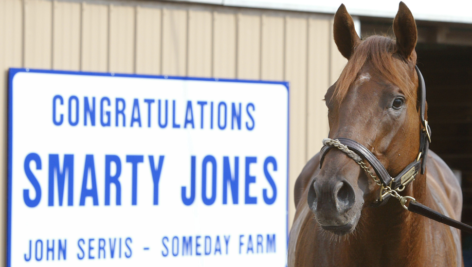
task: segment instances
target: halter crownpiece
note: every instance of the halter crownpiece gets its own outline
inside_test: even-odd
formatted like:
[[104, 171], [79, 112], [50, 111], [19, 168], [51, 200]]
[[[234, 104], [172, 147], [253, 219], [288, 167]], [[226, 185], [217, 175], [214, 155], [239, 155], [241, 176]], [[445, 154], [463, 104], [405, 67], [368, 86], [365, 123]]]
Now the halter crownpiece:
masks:
[[[472, 233], [472, 227], [454, 220], [431, 209], [419, 203], [412, 196], [401, 196], [400, 194], [405, 188], [409, 184], [414, 181], [420, 170], [423, 175], [425, 172], [425, 166], [427, 155], [431, 141], [431, 129], [425, 117], [426, 99], [426, 88], [424, 79], [418, 67], [415, 66], [418, 75], [419, 85], [420, 116], [422, 127], [420, 134], [420, 146], [417, 158], [403, 169], [397, 176], [391, 177], [383, 165], [368, 148], [353, 140], [346, 138], [341, 138], [333, 139], [327, 138], [323, 140], [323, 146], [321, 150], [320, 167], [321, 168], [325, 157], [329, 150], [334, 147], [344, 153], [358, 164], [375, 183], [381, 187], [379, 197], [376, 202], [379, 203], [385, 203], [391, 197], [398, 199], [403, 208], [410, 211], [467, 232]], [[373, 173], [364, 162], [365, 159], [375, 171]]]

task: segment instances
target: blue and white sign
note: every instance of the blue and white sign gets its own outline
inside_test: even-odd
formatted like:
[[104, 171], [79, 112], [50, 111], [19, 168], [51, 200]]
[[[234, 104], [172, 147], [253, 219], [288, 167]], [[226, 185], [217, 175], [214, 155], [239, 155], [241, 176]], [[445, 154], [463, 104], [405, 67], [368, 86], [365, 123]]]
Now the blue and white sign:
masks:
[[8, 266], [285, 266], [287, 246], [288, 116], [288, 85], [283, 83], [88, 73], [11, 69], [9, 84], [9, 159]]

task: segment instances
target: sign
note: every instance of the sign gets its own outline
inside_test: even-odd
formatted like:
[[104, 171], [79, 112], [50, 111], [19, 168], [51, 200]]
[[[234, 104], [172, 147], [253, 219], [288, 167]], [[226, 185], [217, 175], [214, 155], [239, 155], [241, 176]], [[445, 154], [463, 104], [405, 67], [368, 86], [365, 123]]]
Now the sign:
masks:
[[229, 266], [285, 266], [287, 249], [288, 115], [288, 84], [281, 82], [266, 82], [49, 71], [21, 69], [9, 69], [9, 165], [8, 266]]

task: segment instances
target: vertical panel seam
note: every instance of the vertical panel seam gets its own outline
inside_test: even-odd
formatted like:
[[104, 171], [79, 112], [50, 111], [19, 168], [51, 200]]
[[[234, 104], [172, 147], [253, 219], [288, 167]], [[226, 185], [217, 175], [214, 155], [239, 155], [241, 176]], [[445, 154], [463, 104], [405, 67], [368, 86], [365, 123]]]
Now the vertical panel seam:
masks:
[[283, 80], [286, 81], [287, 81], [287, 73], [286, 75], [287, 69], [287, 65], [286, 67], [287, 59], [287, 52], [288, 54], [287, 45], [287, 35], [288, 35], [287, 31], [288, 26], [287, 23], [288, 23], [286, 14], [283, 18], [284, 18], [283, 25], [284, 23], [283, 41]]
[[306, 78], [305, 76], [306, 81], [305, 88], [306, 88], [305, 97], [305, 134], [306, 132], [305, 139], [305, 160], [306, 162], [309, 158], [309, 151], [308, 147], [309, 141], [309, 122], [310, 124], [309, 117], [309, 89], [310, 91], [309, 83], [309, 79], [310, 75], [309, 71], [310, 53], [310, 43], [309, 39], [310, 35], [310, 21], [308, 16], [307, 15], [306, 22], [306, 54], [305, 59], [306, 57], [305, 68], [306, 68], [305, 72]]
[[[187, 8], [186, 10], [186, 21], [185, 26], [186, 24], [186, 29], [185, 36], [186, 34], [185, 41], [185, 48], [184, 50], [186, 54], [185, 56], [190, 55], [189, 50], [190, 35], [189, 31], [190, 33], [189, 27], [190, 29], [190, 12]], [[184, 75], [188, 76], [189, 70], [188, 72], [189, 64], [185, 64], [184, 69]]]
[[235, 40], [236, 44], [235, 55], [235, 78], [239, 78], [239, 56], [240, 42], [239, 44], [240, 36], [239, 32], [240, 26], [240, 12], [238, 9], [238, 13], [236, 13], [235, 33], [236, 37]]
[[133, 72], [136, 73], [137, 73], [137, 46], [138, 40], [137, 42], [138, 32], [138, 6], [135, 6], [134, 9], [134, 41], [133, 46], [134, 44], [133, 51], [133, 64], [134, 64], [133, 68]]
[[164, 8], [160, 8], [161, 17], [160, 30], [160, 48], [159, 55], [160, 53], [159, 60], [160, 60], [159, 65], [159, 74], [162, 74], [163, 72], [163, 51], [164, 41], [163, 43], [164, 37], [164, 18], [165, 12]]
[[332, 45], [331, 40], [333, 32], [332, 24], [332, 20], [330, 20], [329, 31], [328, 45], [329, 60], [328, 65], [328, 81], [330, 85], [332, 82], [332, 70], [333, 66]]
[[262, 12], [259, 17], [259, 24], [260, 22], [259, 28], [260, 32], [259, 33], [259, 74], [258, 76], [260, 81], [262, 78], [262, 72], [263, 58], [262, 54], [263, 54], [262, 50], [263, 42], [263, 31], [264, 15]]
[[84, 43], [83, 45], [84, 35], [84, 25], [83, 27], [84, 20], [85, 4], [83, 1], [80, 6], [79, 29], [79, 70], [83, 70], [83, 51]]
[[109, 4], [107, 6], [108, 11], [107, 26], [107, 61], [107, 71], [110, 72], [111, 66], [111, 26], [112, 6], [113, 5]]
[[185, 48], [185, 54], [183, 58], [184, 58], [185, 62], [185, 71], [184, 75], [187, 76], [188, 76], [189, 70], [189, 63], [188, 56], [190, 55], [189, 51], [190, 47], [190, 10], [188, 9], [186, 9], [186, 38], [185, 43], [186, 47]]
[[211, 77], [215, 77], [214, 66], [214, 60], [215, 56], [214, 55], [215, 51], [214, 46], [215, 48], [214, 42], [215, 42], [214, 38], [215, 32], [214, 26], [215, 28], [215, 10], [212, 10], [211, 13], [211, 38], [210, 47], [211, 45], [210, 52], [210, 65], [211, 63], [210, 70], [210, 75]]
[[55, 33], [54, 29], [55, 17], [55, 10], [57, 3], [55, 0], [51, 2], [51, 26], [50, 24], [51, 34], [50, 38], [51, 44], [50, 50], [51, 54], [50, 59], [51, 59], [50, 68], [53, 69], [55, 68], [54, 59], [54, 41]]
[[[331, 24], [329, 19], [328, 22], [328, 36], [327, 34], [328, 40], [328, 53], [329, 51], [328, 58], [328, 75], [330, 75], [330, 70], [331, 68], [329, 64], [331, 51], [330, 49], [329, 42], [331, 39], [331, 31], [332, 33], [330, 26]], [[329, 121], [327, 120], [325, 120], [325, 126], [327, 131], [324, 132], [325, 136], [328, 136], [329, 134]], [[329, 77], [328, 76], [326, 88], [329, 88], [330, 84], [331, 85]], [[325, 116], [328, 116], [327, 112], [326, 114], [325, 112]]]
[[22, 67], [25, 67], [26, 59], [25, 60], [26, 44], [26, 1], [28, 0], [23, 0], [22, 3], [22, 49]]

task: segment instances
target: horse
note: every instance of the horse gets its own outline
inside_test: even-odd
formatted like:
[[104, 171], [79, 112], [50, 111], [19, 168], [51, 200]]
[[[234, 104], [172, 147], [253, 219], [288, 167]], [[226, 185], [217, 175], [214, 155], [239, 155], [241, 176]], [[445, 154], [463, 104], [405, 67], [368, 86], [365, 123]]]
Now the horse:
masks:
[[[321, 153], [317, 154], [307, 162], [296, 181], [294, 192], [296, 212], [290, 233], [288, 256], [288, 267], [339, 266], [463, 266], [460, 231], [456, 229], [405, 210], [396, 199], [392, 198], [379, 204], [380, 186], [347, 155], [338, 149], [331, 149], [325, 156], [320, 168]], [[328, 109], [329, 139], [348, 138], [356, 141], [370, 150], [391, 175], [396, 175], [419, 156], [421, 124], [419, 106], [419, 76], [415, 69], [417, 58], [415, 49], [418, 37], [415, 19], [407, 6], [402, 1], [393, 22], [394, 38], [375, 35], [361, 40], [354, 29], [354, 23], [344, 5], [339, 6], [334, 19], [334, 40], [339, 51], [348, 61], [337, 82], [328, 89], [324, 99]], [[406, 186], [400, 195], [413, 197], [419, 202], [456, 220], [460, 220], [462, 205], [462, 192], [458, 181], [444, 161], [431, 150], [424, 158], [426, 171], [417, 174], [415, 180]]]

